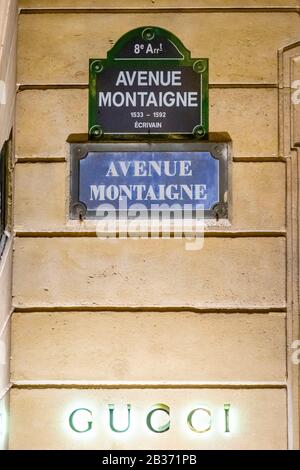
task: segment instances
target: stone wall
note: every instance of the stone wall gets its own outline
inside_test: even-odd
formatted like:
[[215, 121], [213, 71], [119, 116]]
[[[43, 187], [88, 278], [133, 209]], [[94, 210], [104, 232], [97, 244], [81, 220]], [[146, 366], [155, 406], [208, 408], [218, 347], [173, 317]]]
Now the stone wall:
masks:
[[[287, 285], [289, 268], [286, 224], [290, 201], [286, 167], [286, 153], [282, 151], [279, 138], [282, 121], [279, 114], [280, 93], [278, 51], [300, 39], [299, 2], [291, 0], [228, 1], [167, 1], [113, 1], [22, 0], [19, 21], [17, 122], [16, 135], [14, 280], [13, 284], [12, 373], [10, 448], [278, 448], [297, 447], [297, 436], [287, 413], [286, 400], [296, 400], [289, 390], [287, 351], [290, 314]], [[88, 57], [103, 57], [122, 34], [141, 25], [155, 25], [168, 29], [178, 36], [195, 57], [208, 57], [210, 61], [210, 130], [229, 132], [233, 140], [233, 214], [231, 227], [208, 227], [203, 249], [195, 252], [186, 251], [184, 240], [99, 240], [93, 222], [68, 221], [68, 134], [87, 132]], [[66, 428], [67, 411], [73, 403], [87, 404], [97, 411], [111, 403], [131, 403], [138, 411], [158, 402], [167, 403], [173, 409], [176, 426], [162, 436], [134, 433], [125, 439], [102, 431], [98, 422], [91, 437], [80, 438]], [[182, 434], [176, 412], [200, 401], [214, 408], [230, 402], [236, 420], [230, 437], [214, 432], [206, 436]]]
[[[17, 2], [14, 0], [2, 0], [0, 6], [0, 152], [5, 141], [9, 139], [11, 131], [14, 127], [15, 109], [16, 83], [16, 52], [17, 30]], [[10, 317], [12, 312], [11, 299], [12, 244], [11, 231], [12, 220], [11, 219], [11, 197], [9, 203], [9, 214], [7, 222], [7, 230], [8, 238], [4, 250], [0, 259], [0, 411], [2, 427], [0, 435], [0, 448], [6, 448], [7, 442], [8, 406], [9, 398], [8, 391], [10, 387], [9, 368], [10, 346]], [[8, 171], [11, 171], [12, 162], [8, 162]], [[13, 178], [9, 178], [10, 182]]]

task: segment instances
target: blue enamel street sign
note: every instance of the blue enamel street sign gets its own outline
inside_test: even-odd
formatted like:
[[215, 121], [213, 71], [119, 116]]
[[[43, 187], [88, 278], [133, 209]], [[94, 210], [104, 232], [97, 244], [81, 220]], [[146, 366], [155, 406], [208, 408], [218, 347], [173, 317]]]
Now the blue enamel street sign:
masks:
[[100, 204], [107, 203], [111, 204], [115, 209], [119, 209], [120, 200], [127, 200], [128, 208], [133, 203], [142, 203], [148, 210], [155, 204], [165, 203], [170, 204], [177, 203], [182, 210], [185, 204], [190, 204], [192, 209], [196, 209], [196, 204], [203, 204], [205, 210], [212, 209], [219, 200], [219, 162], [208, 152], [132, 152], [89, 152], [85, 158], [80, 160], [79, 169], [80, 180], [79, 187], [79, 200], [85, 204], [87, 211], [96, 211]]
[[175, 143], [129, 142], [71, 143], [71, 167], [72, 177], [70, 214], [71, 218], [98, 218], [100, 210], [102, 214], [105, 207], [120, 212], [139, 207], [147, 211], [164, 210], [170, 208], [175, 211], [203, 209], [206, 217], [221, 218], [227, 218], [228, 198], [228, 161], [230, 149], [229, 142], [219, 142], [200, 141], [196, 142]]

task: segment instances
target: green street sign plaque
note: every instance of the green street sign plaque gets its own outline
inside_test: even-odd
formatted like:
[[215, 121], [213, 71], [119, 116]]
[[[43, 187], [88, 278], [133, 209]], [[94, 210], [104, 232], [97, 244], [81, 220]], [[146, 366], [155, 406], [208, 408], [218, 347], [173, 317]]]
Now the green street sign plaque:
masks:
[[154, 27], [142, 27], [131, 31], [122, 36], [108, 53], [106, 59], [90, 59], [89, 68], [89, 135], [92, 140], [98, 140], [103, 135], [123, 135], [130, 139], [130, 135], [193, 135], [200, 138], [206, 137], [208, 133], [208, 59], [192, 59], [189, 52], [177, 37], [162, 28]]

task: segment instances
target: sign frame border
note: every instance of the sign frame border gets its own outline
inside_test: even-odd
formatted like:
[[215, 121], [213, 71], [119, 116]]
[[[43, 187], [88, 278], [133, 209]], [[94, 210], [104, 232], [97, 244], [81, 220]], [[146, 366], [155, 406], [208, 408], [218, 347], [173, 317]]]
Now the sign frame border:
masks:
[[95, 211], [87, 211], [84, 203], [79, 200], [79, 164], [80, 160], [85, 158], [89, 152], [127, 152], [131, 151], [168, 152], [207, 152], [211, 153], [212, 157], [218, 159], [220, 163], [219, 170], [219, 203], [215, 205], [213, 209], [203, 211], [205, 219], [219, 221], [225, 220], [230, 223], [231, 215], [231, 172], [232, 150], [231, 140], [227, 134], [220, 134], [223, 138], [213, 141], [209, 140], [177, 141], [138, 141], [125, 141], [105, 140], [97, 142], [75, 140], [69, 139], [70, 149], [70, 189], [69, 212], [69, 219], [74, 220], [97, 220]]

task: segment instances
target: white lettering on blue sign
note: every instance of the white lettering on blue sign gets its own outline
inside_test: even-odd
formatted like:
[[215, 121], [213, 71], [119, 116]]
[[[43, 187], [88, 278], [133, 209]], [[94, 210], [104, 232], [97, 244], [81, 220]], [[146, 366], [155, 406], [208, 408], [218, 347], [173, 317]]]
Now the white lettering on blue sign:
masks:
[[84, 159], [80, 160], [80, 176], [79, 199], [86, 205], [88, 210], [96, 210], [100, 203], [110, 202], [118, 209], [118, 202], [126, 198], [129, 202], [142, 201], [146, 207], [150, 210], [152, 201], [163, 203], [176, 200], [180, 205], [191, 204], [194, 208], [198, 203], [203, 204], [205, 210], [211, 209], [219, 200], [219, 161], [211, 156], [210, 152], [129, 152], [90, 152]]

